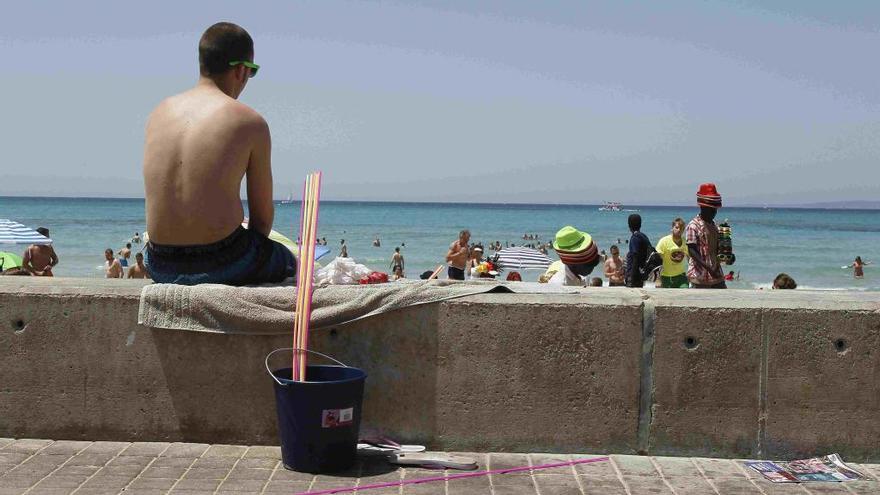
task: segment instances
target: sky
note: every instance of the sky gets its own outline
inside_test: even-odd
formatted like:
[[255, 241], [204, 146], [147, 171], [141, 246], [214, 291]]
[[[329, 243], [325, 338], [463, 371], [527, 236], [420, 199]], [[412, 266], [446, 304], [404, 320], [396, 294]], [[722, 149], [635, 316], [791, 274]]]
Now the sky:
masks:
[[0, 195], [142, 197], [143, 130], [148, 114], [163, 98], [190, 88], [198, 79], [197, 44], [202, 32], [215, 21], [232, 21], [246, 28], [255, 40], [255, 60], [262, 68], [239, 99], [265, 116], [273, 137], [274, 197], [299, 196], [306, 173], [324, 170], [323, 199], [346, 200], [567, 203], [690, 204], [700, 182], [715, 182], [727, 205], [784, 204], [880, 198], [880, 69], [875, 57], [880, 41], [880, 1], [744, 1], [588, 2], [584, 1], [250, 2], [200, 1], [174, 2], [3, 2], [0, 20]]

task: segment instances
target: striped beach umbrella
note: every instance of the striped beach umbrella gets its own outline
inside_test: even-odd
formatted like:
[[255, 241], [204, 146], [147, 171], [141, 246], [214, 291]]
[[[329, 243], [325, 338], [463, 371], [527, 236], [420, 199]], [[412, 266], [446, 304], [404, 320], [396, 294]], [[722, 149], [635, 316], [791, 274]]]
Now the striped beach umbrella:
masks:
[[535, 249], [524, 247], [511, 247], [500, 250], [496, 255], [496, 263], [501, 267], [507, 270], [546, 269], [549, 267], [552, 261], [548, 256]]
[[51, 244], [53, 240], [17, 222], [6, 219], [0, 219], [0, 244]]

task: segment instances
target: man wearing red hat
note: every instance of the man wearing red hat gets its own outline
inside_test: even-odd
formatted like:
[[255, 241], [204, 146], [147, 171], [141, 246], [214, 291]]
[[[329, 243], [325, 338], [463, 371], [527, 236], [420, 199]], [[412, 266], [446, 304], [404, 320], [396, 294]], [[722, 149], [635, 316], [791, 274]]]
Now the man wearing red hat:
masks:
[[688, 247], [689, 263], [687, 273], [688, 279], [693, 288], [726, 288], [723, 272], [718, 259], [718, 229], [714, 221], [718, 209], [722, 207], [722, 199], [714, 183], [705, 183], [700, 185], [697, 195], [697, 203], [700, 208], [700, 212], [686, 227], [686, 242]]

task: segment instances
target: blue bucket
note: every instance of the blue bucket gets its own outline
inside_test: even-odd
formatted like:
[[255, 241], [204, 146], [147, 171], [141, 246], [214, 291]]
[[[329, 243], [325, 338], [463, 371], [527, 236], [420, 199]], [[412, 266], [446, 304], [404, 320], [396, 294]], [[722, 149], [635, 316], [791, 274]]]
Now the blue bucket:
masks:
[[334, 361], [339, 365], [307, 365], [305, 381], [291, 381], [292, 371], [290, 367], [269, 371], [268, 358], [278, 351], [293, 350], [288, 348], [272, 351], [266, 358], [266, 367], [273, 379], [283, 464], [289, 470], [312, 473], [325, 473], [349, 469], [355, 463], [362, 409], [363, 393], [366, 373], [360, 369], [348, 366], [326, 355], [312, 351], [305, 351]]

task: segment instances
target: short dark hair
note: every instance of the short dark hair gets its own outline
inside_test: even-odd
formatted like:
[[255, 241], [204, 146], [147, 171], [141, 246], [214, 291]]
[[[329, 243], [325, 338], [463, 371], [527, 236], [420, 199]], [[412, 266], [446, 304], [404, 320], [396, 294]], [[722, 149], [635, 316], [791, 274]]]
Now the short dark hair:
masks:
[[199, 42], [199, 59], [200, 75], [205, 76], [210, 76], [222, 74], [231, 69], [229, 62], [246, 60], [251, 62], [254, 54], [253, 40], [246, 30], [235, 24], [227, 22], [219, 22], [209, 27], [202, 35]]
[[774, 280], [773, 287], [777, 289], [796, 289], [797, 285], [794, 279], [788, 275], [784, 273], [780, 273]]
[[628, 216], [628, 224], [631, 231], [637, 231], [641, 229], [642, 220], [640, 215], [635, 213]]
[[129, 242], [130, 243], [126, 243], [126, 247], [129, 248], [133, 247], [131, 246], [133, 245]]
[[36, 229], [36, 231], [45, 237], [49, 237], [49, 231], [47, 228], [43, 227], [40, 227]]
[[593, 287], [602, 287], [603, 285], [603, 281], [601, 278], [597, 277], [593, 277], [590, 281], [590, 286]]

